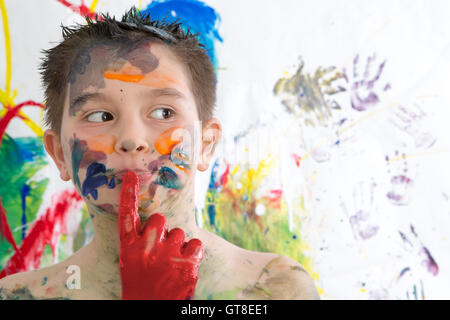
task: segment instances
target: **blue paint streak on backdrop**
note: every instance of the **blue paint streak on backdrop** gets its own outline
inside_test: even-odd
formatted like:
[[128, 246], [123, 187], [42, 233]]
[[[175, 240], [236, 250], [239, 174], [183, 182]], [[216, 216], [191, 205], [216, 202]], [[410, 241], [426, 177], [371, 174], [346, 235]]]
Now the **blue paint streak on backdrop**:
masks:
[[20, 138], [15, 138], [14, 140], [18, 147], [22, 156], [24, 162], [36, 161], [39, 158], [47, 156], [44, 150], [42, 138], [28, 137], [22, 137]]
[[26, 234], [26, 226], [27, 222], [26, 211], [26, 198], [28, 195], [31, 189], [26, 183], [21, 189], [22, 209], [22, 240], [25, 238]]
[[210, 223], [211, 225], [215, 225], [215, 217], [216, 213], [215, 206], [214, 204], [210, 204], [209, 206], [208, 204], [208, 214], [210, 221]]
[[213, 165], [211, 170], [210, 181], [208, 187], [210, 189], [217, 189], [218, 187], [218, 178], [217, 173], [219, 164], [217, 159]]
[[212, 62], [215, 69], [218, 70], [218, 63], [215, 50], [215, 42], [217, 41], [224, 42], [217, 29], [220, 22], [220, 15], [212, 8], [200, 1], [194, 0], [155, 0], [150, 3], [145, 10], [141, 10], [141, 14], [145, 16], [150, 14], [150, 17], [155, 20], [163, 19], [167, 17], [166, 21], [171, 22], [180, 19], [180, 21], [184, 26], [184, 30], [188, 29], [195, 33], [199, 34], [199, 42], [204, 45]]

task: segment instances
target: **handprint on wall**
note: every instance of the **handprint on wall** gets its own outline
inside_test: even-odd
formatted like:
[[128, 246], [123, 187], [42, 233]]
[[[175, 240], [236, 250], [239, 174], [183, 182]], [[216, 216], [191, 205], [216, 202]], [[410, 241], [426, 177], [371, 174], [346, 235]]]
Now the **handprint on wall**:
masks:
[[[390, 183], [391, 181], [391, 189], [386, 195], [389, 200], [396, 205], [408, 205], [410, 198], [410, 194], [413, 185], [413, 181], [408, 172], [408, 168], [406, 160], [406, 155], [402, 154], [401, 158], [398, 149], [395, 153], [395, 157], [391, 160], [388, 155], [384, 158], [388, 167], [388, 172], [391, 176]], [[391, 162], [395, 161], [394, 164], [393, 172], [391, 172]], [[399, 164], [399, 157], [403, 160], [401, 164]]]
[[376, 210], [374, 206], [374, 189], [377, 185], [372, 181], [368, 182], [360, 182], [354, 186], [353, 193], [353, 197], [354, 203], [351, 209], [351, 216], [349, 213], [344, 203], [341, 204], [347, 216], [352, 229], [353, 235], [356, 240], [366, 240], [375, 236], [379, 230], [379, 226], [374, 221], [374, 215], [376, 214]]
[[398, 128], [412, 137], [416, 148], [422, 148], [427, 149], [433, 146], [436, 142], [436, 138], [430, 133], [428, 129], [422, 127], [422, 123], [427, 114], [417, 105], [412, 106], [414, 107], [408, 107], [400, 106], [394, 110], [394, 117], [390, 121]]
[[390, 89], [390, 84], [386, 84], [382, 85], [379, 81], [385, 65], [386, 61], [384, 61], [378, 65], [375, 75], [372, 66], [376, 61], [376, 55], [374, 54], [368, 57], [366, 63], [364, 72], [360, 72], [359, 67], [359, 55], [356, 55], [353, 61], [353, 70], [351, 74], [347, 74], [344, 68], [343, 76], [348, 85], [348, 90], [350, 94], [351, 105], [354, 110], [361, 111], [365, 111], [370, 108], [375, 106], [379, 103], [380, 99], [379, 97], [382, 92]]
[[414, 225], [410, 225], [408, 231], [404, 232], [399, 230], [399, 234], [402, 240], [403, 249], [412, 256], [401, 259], [406, 261], [410, 261], [411, 265], [406, 267], [414, 269], [418, 266], [423, 267], [430, 275], [437, 276], [439, 272], [439, 267], [437, 263], [431, 254], [430, 250], [424, 246], [413, 226]]
[[331, 109], [342, 109], [331, 97], [336, 94], [345, 91], [344, 87], [335, 82], [345, 76], [333, 66], [325, 68], [319, 66], [313, 74], [304, 71], [304, 63], [301, 59], [296, 73], [291, 77], [284, 77], [278, 80], [274, 87], [274, 94], [280, 98], [282, 103], [287, 109], [288, 112], [304, 120], [305, 125], [313, 126], [317, 124], [323, 125], [327, 124], [326, 120], [331, 116]]

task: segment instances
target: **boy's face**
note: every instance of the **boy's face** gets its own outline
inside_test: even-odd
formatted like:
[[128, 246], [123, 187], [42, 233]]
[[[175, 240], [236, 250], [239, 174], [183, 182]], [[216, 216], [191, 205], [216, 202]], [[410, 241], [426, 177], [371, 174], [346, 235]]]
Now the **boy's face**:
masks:
[[205, 124], [200, 123], [187, 71], [168, 46], [158, 43], [145, 43], [126, 50], [116, 51], [100, 45], [87, 50], [78, 60], [70, 81], [64, 107], [60, 138], [55, 132], [48, 130], [44, 138], [46, 148], [55, 161], [64, 180], [72, 179], [75, 186], [89, 204], [102, 211], [111, 214], [117, 214], [122, 179], [126, 171], [136, 171], [140, 181], [139, 207], [141, 212], [151, 212], [173, 198], [192, 182], [196, 169], [206, 170], [212, 153], [211, 142], [216, 144], [220, 134], [220, 124], [214, 119]]

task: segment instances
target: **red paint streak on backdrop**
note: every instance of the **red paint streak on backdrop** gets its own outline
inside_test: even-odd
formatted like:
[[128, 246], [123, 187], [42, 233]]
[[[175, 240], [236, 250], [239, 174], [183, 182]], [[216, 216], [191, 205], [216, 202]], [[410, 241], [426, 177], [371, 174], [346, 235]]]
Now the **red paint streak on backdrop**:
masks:
[[4, 269], [0, 274], [0, 279], [8, 275], [33, 269], [36, 269], [40, 267], [42, 257], [45, 245], [51, 245], [54, 260], [57, 254], [56, 249], [57, 243], [61, 234], [67, 233], [67, 222], [69, 214], [72, 210], [78, 209], [82, 202], [82, 198], [75, 189], [71, 190], [66, 190], [52, 197], [52, 204], [34, 223], [28, 234], [23, 241], [19, 250], [21, 254], [14, 254], [7, 263]]
[[0, 238], [3, 236], [13, 247], [17, 254], [19, 250], [13, 237], [11, 229], [7, 221], [6, 212], [2, 204], [1, 197], [0, 198]]
[[69, 8], [74, 12], [84, 17], [88, 16], [89, 18], [93, 19], [96, 17], [96, 13], [91, 11], [90, 10], [86, 5], [85, 5], [83, 0], [81, 1], [81, 5], [75, 5], [66, 0], [56, 0], [60, 3]]
[[230, 170], [230, 164], [227, 164], [226, 170], [225, 171], [221, 176], [216, 184], [216, 186], [225, 186], [227, 184], [229, 176]]
[[272, 189], [274, 190], [270, 190], [270, 195], [268, 195], [264, 197], [274, 208], [279, 209], [281, 208], [281, 199], [283, 191], [280, 189]]
[[301, 157], [294, 153], [291, 154], [291, 155], [295, 161], [297, 167], [301, 166], [300, 165], [300, 163], [302, 159]]
[[21, 110], [20, 109], [26, 106], [37, 106], [43, 109], [45, 107], [40, 103], [38, 103], [31, 100], [29, 100], [12, 107], [6, 106], [4, 107], [8, 110], [6, 113], [0, 120], [0, 147], [1, 145], [3, 136], [5, 132], [7, 127], [12, 119], [17, 116], [20, 117], [17, 113]]

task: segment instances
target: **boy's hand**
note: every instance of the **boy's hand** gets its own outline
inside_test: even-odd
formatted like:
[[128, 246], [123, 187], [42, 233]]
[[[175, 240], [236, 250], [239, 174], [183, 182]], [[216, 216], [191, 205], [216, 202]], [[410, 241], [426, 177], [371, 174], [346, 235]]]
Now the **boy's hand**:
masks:
[[120, 253], [119, 263], [120, 267], [122, 287], [122, 299], [131, 300], [179, 300], [192, 299], [198, 278], [198, 269], [204, 253], [202, 243], [199, 239], [192, 239], [186, 243], [184, 231], [179, 228], [175, 228], [168, 232], [168, 225], [164, 216], [156, 213], [151, 216], [141, 232], [140, 220], [138, 214], [138, 203], [139, 185], [137, 175], [133, 172], [129, 172], [124, 175], [120, 197], [119, 217]]

